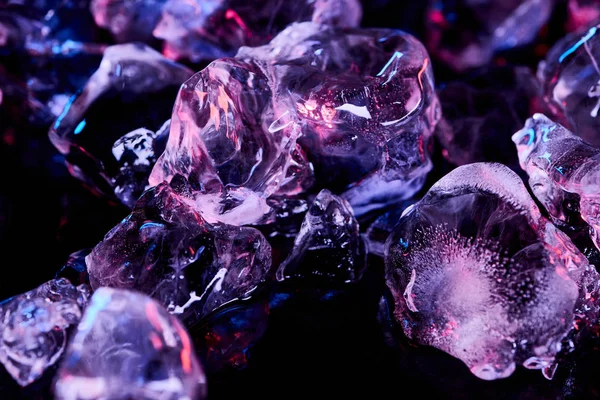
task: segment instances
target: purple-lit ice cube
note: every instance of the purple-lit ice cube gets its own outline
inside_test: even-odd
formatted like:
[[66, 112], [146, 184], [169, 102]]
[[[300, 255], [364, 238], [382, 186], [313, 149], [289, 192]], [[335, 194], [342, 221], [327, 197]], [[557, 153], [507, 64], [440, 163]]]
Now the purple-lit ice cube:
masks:
[[[178, 174], [186, 178], [197, 193], [197, 208], [210, 223], [219, 221], [237, 225], [259, 222], [270, 209], [266, 204], [268, 196], [300, 194], [312, 184], [312, 164], [319, 185], [341, 193], [359, 215], [370, 210], [412, 195], [420, 189], [431, 166], [429, 155], [430, 139], [440, 115], [439, 104], [434, 90], [431, 63], [423, 46], [412, 36], [395, 30], [338, 28], [308, 22], [290, 25], [267, 45], [255, 48], [243, 47], [234, 58], [216, 60], [182, 86], [174, 109], [169, 140], [150, 177], [150, 185], [168, 181]], [[238, 205], [226, 211], [223, 204], [228, 198]]]
[[269, 0], [255, 0], [251, 2], [240, 0], [168, 0], [163, 9], [161, 18], [154, 31], [155, 36], [165, 41], [164, 54], [172, 59], [187, 58], [196, 61], [231, 56], [242, 46], [255, 46], [265, 44], [274, 36], [293, 22], [308, 21], [312, 20], [318, 23], [339, 26], [358, 26], [362, 15], [362, 8], [358, 0], [305, 0], [291, 1]]
[[96, 289], [103, 286], [136, 290], [154, 297], [171, 312], [182, 317], [185, 322], [195, 322], [227, 303], [237, 299], [247, 298], [266, 278], [271, 265], [271, 247], [262, 234], [254, 228], [231, 226], [223, 224], [208, 224], [190, 203], [185, 193], [177, 193], [168, 184], [163, 183], [146, 191], [140, 198], [129, 216], [111, 230], [86, 258], [86, 262], [92, 287]]
[[591, 310], [592, 318], [597, 318], [598, 308], [593, 302], [597, 295], [597, 285], [588, 288], [588, 281], [598, 281], [598, 274], [565, 234], [543, 217], [518, 176], [503, 164], [477, 163], [458, 167], [436, 183], [420, 201], [405, 210], [398, 224], [386, 243], [385, 255], [387, 284], [393, 295], [395, 306], [394, 316], [408, 337], [419, 343], [434, 346], [462, 360], [477, 377], [489, 380], [509, 377], [519, 363], [530, 369], [542, 369], [546, 377], [551, 378], [556, 368], [555, 356], [561, 351], [563, 338], [575, 334], [574, 328], [583, 310]]
[[57, 400], [146, 399], [182, 400], [187, 399], [203, 399], [206, 394], [206, 378], [203, 370], [195, 355], [190, 337], [179, 321], [154, 300], [138, 292], [108, 288], [100, 288], [93, 295], [75, 334], [68, 347], [55, 384], [55, 395]]
[[82, 285], [75, 287], [67, 279], [62, 278], [52, 280], [43, 284], [37, 288], [26, 293], [9, 298], [0, 304], [0, 361], [6, 369], [21, 386], [26, 386], [40, 377], [46, 369], [56, 363], [63, 353], [67, 342], [67, 329], [79, 322], [90, 293], [89, 285]]

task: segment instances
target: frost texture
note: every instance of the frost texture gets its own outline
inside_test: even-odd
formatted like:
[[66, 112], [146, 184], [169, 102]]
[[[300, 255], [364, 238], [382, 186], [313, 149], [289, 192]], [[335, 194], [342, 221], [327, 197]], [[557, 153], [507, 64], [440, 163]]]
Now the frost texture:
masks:
[[22, 386], [26, 386], [40, 377], [46, 369], [56, 363], [63, 353], [67, 342], [67, 329], [77, 324], [81, 317], [89, 296], [89, 288], [86, 284], [75, 287], [66, 279], [62, 278], [52, 280], [43, 284], [37, 288], [28, 292], [8, 299], [0, 304], [0, 361], [16, 381]]
[[406, 210], [386, 244], [386, 280], [395, 300], [395, 318], [402, 326], [406, 335], [420, 343], [436, 347], [462, 360], [477, 377], [489, 380], [508, 377], [518, 363], [532, 369], [543, 369], [546, 377], [551, 378], [555, 369], [555, 357], [561, 349], [561, 340], [571, 333], [585, 303], [598, 293], [588, 293], [586, 284], [589, 278], [597, 280], [597, 273], [565, 235], [543, 217], [518, 176], [501, 164], [476, 163], [457, 168], [432, 186], [423, 199]]
[[[314, 165], [319, 185], [336, 187], [359, 214], [413, 194], [422, 186], [426, 173], [431, 169], [428, 148], [433, 129], [439, 118], [439, 105], [433, 89], [433, 76], [427, 52], [416, 39], [400, 31], [373, 29], [341, 29], [309, 23], [291, 25], [265, 46], [240, 49], [235, 59], [222, 59], [214, 62], [183, 85], [175, 105], [167, 148], [154, 168], [150, 180], [151, 184], [169, 181], [177, 174], [184, 176], [196, 190], [198, 207], [209, 222], [222, 221], [237, 225], [258, 222], [269, 210], [265, 199], [274, 194], [298, 194], [311, 184], [312, 169], [307, 157]], [[223, 201], [237, 201], [237, 207], [225, 212]]]
[[[104, 154], [109, 152], [115, 132], [93, 132], [102, 137], [92, 137], [93, 127], [87, 129], [86, 112], [104, 95], [116, 93], [123, 98], [140, 97], [163, 90], [172, 86], [177, 87], [193, 74], [185, 67], [166, 59], [159, 53], [146, 45], [132, 43], [110, 46], [106, 51], [98, 69], [91, 77], [81, 92], [70, 100], [50, 128], [49, 135], [51, 141], [60, 152], [66, 156], [70, 173], [103, 194], [112, 194], [116, 187], [117, 195], [130, 207], [135, 200], [131, 193], [140, 194], [139, 187], [145, 187], [147, 177], [140, 177], [141, 181], [137, 183], [127, 182], [136, 172], [129, 173], [129, 177], [123, 178], [122, 163], [113, 169], [109, 168], [111, 160]], [[126, 146], [130, 138], [124, 138], [121, 142], [116, 144], [117, 148], [121, 144]], [[116, 129], [119, 136], [128, 132], [120, 132]]]
[[69, 345], [55, 384], [55, 395], [58, 400], [145, 399], [163, 399], [168, 400], [203, 399], [206, 394], [206, 380], [204, 372], [197, 359], [188, 334], [178, 320], [169, 314], [157, 302], [142, 294], [131, 291], [100, 287], [93, 295], [75, 335]]
[[163, 9], [162, 16], [154, 31], [156, 37], [165, 41], [164, 53], [172, 59], [187, 58], [196, 61], [231, 56], [242, 46], [255, 46], [264, 44], [291, 23], [312, 20], [319, 23], [340, 26], [358, 26], [362, 16], [362, 9], [358, 0], [304, 0], [292, 1], [270, 0], [255, 0], [251, 2], [236, 0], [168, 0]]
[[442, 60], [457, 71], [462, 71], [469, 68], [477, 67], [487, 64], [496, 52], [528, 44], [534, 40], [540, 29], [548, 21], [554, 6], [555, 0], [460, 0], [456, 1], [444, 0], [430, 0], [427, 16], [428, 28], [427, 47], [435, 58]]
[[529, 183], [535, 196], [557, 222], [569, 224], [569, 215], [575, 213], [580, 213], [582, 219], [589, 224], [591, 236], [597, 248], [600, 244], [600, 149], [591, 146], [559, 124], [555, 123], [542, 114], [535, 114], [532, 118], [528, 119], [523, 129], [514, 134], [513, 140], [517, 146], [521, 166], [529, 175]]
[[147, 191], [140, 197], [131, 214], [109, 232], [86, 259], [91, 284], [94, 289], [104, 286], [137, 290], [152, 296], [168, 308], [170, 312], [180, 315], [187, 321], [194, 322], [232, 300], [248, 297], [265, 278], [271, 266], [271, 247], [261, 233], [254, 228], [229, 226], [222, 224], [210, 225], [188, 203], [184, 193], [177, 193], [168, 184], [164, 183]]
[[359, 226], [353, 215], [352, 209], [346, 201], [326, 190], [322, 190], [315, 199], [309, 209], [294, 242], [294, 247], [289, 257], [282, 263], [277, 272], [277, 280], [321, 278], [338, 283], [348, 283], [360, 280], [366, 266], [366, 253], [364, 241], [359, 233]]
[[149, 130], [145, 128], [140, 128], [128, 133], [116, 141], [112, 149], [113, 155], [120, 165], [119, 172], [113, 179], [115, 195], [120, 199], [122, 203], [132, 208], [143, 191], [149, 188], [148, 184], [148, 180], [151, 170], [160, 154], [164, 151], [170, 127], [170, 119], [164, 123], [162, 127], [155, 132]]
[[600, 35], [598, 31], [600, 25], [596, 25], [582, 32], [568, 35], [553, 46], [548, 53], [546, 60], [539, 65], [538, 75], [543, 84], [544, 99], [550, 107], [556, 119], [587, 142], [595, 146], [600, 146], [600, 121], [598, 117], [600, 109]]

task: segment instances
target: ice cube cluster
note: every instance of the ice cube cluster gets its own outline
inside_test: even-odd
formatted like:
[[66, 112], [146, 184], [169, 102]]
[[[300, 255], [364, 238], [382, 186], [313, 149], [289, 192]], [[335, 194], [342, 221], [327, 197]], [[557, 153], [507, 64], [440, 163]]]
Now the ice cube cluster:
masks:
[[[13, 166], [28, 171], [26, 182], [36, 202], [26, 213], [34, 215], [44, 202], [43, 179], [60, 194], [60, 218], [55, 218], [61, 257], [71, 254], [54, 277], [47, 269], [28, 278], [29, 292], [11, 288], [0, 306], [0, 364], [19, 388], [5, 393], [0, 373], [0, 397], [31, 396], [64, 400], [228, 398], [224, 387], [268, 386], [277, 369], [264, 373], [266, 353], [285, 358], [285, 338], [317, 336], [338, 328], [326, 350], [355, 336], [356, 351], [373, 352], [371, 345], [394, 354], [389, 374], [406, 378], [435, 375], [427, 356], [466, 367], [462, 389], [495, 383], [483, 381], [531, 382], [524, 369], [541, 370], [545, 394], [526, 398], [580, 398], [598, 391], [581, 367], [600, 342], [600, 126], [597, 122], [600, 105], [600, 2], [579, 0], [473, 1], [253, 0], [8, 0], [0, 4], [0, 159], [11, 183]], [[0, 246], [10, 252], [23, 237], [10, 238], [19, 191], [0, 188]], [[95, 204], [70, 238], [66, 232], [75, 209], [85, 210], [86, 204]], [[311, 365], [319, 371], [340, 354], [321, 350]], [[40, 228], [19, 222], [27, 227], [26, 241]], [[447, 398], [478, 397], [463, 391]], [[301, 342], [290, 340], [287, 347], [303, 349]], [[36, 253], [18, 261], [25, 266]]]

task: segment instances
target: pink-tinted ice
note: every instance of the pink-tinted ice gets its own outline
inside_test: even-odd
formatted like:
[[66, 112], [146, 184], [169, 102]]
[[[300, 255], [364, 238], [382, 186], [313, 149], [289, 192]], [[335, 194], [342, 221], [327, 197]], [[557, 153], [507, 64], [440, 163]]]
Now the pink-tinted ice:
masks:
[[410, 196], [420, 189], [431, 166], [429, 147], [433, 130], [439, 118], [439, 104], [434, 90], [431, 64], [424, 48], [414, 37], [397, 30], [337, 28], [313, 23], [292, 24], [265, 46], [240, 49], [235, 59], [219, 59], [193, 77], [182, 86], [175, 105], [167, 148], [155, 166], [150, 179], [151, 184], [172, 180], [177, 174], [185, 177], [196, 191], [197, 208], [209, 222], [221, 221], [237, 225], [260, 221], [269, 210], [265, 199], [274, 194], [288, 195], [300, 193], [313, 184], [313, 165], [318, 185], [330, 187], [347, 199], [358, 214]]
[[85, 259], [92, 287], [96, 289], [105, 286], [139, 291], [154, 297], [171, 312], [182, 317], [185, 322], [196, 322], [222, 306], [234, 300], [246, 298], [267, 278], [271, 263], [271, 247], [262, 234], [254, 228], [208, 223], [188, 200], [190, 190], [181, 179], [169, 184], [163, 183], [146, 191], [137, 202], [130, 215], [113, 228]]
[[181, 323], [154, 300], [138, 292], [108, 288], [100, 288], [93, 295], [74, 336], [67, 349], [65, 359], [58, 372], [55, 385], [55, 395], [58, 400], [145, 399], [183, 400], [187, 399], [202, 400], [206, 394], [206, 378], [203, 370], [195, 355], [191, 339]]
[[600, 25], [596, 24], [583, 31], [575, 32], [566, 36], [557, 42], [549, 51], [546, 58], [538, 67], [538, 76], [543, 86], [543, 98], [552, 113], [552, 117], [590, 144], [596, 146], [600, 146], [600, 121], [599, 117], [600, 107]]
[[433, 346], [462, 360], [477, 377], [488, 380], [504, 378], [512, 374], [518, 364], [531, 369], [541, 369], [547, 378], [551, 379], [557, 366], [556, 356], [563, 348], [563, 339], [575, 340], [577, 325], [586, 313], [595, 320], [597, 316], [598, 274], [567, 236], [543, 216], [518, 176], [503, 164], [475, 163], [456, 168], [436, 183], [421, 200], [404, 211], [385, 248], [386, 282], [394, 297], [396, 321], [402, 326], [406, 335], [418, 343]]

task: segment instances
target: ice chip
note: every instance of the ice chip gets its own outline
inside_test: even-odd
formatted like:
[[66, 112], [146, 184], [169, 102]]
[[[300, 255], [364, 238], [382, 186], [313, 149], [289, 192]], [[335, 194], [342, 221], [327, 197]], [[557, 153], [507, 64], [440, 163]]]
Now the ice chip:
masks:
[[125, 205], [132, 208], [143, 191], [149, 188], [148, 182], [148, 178], [157, 159], [161, 155], [165, 148], [170, 126], [170, 120], [168, 120], [155, 132], [145, 128], [139, 128], [126, 134], [115, 142], [112, 149], [113, 155], [120, 165], [119, 172], [112, 180], [114, 185], [114, 190], [115, 194], [121, 201]]
[[298, 279], [323, 279], [327, 282], [344, 283], [357, 282], [361, 278], [366, 266], [366, 253], [364, 241], [359, 233], [359, 226], [353, 215], [352, 209], [346, 201], [326, 190], [322, 190], [315, 199], [307, 212], [304, 220], [295, 240], [293, 249], [290, 255], [280, 266], [277, 272], [277, 280]]

